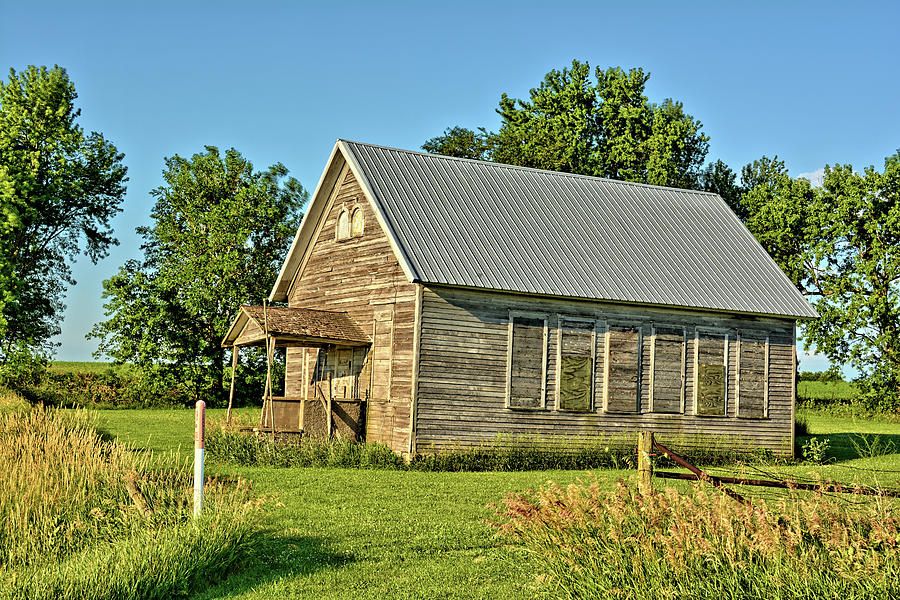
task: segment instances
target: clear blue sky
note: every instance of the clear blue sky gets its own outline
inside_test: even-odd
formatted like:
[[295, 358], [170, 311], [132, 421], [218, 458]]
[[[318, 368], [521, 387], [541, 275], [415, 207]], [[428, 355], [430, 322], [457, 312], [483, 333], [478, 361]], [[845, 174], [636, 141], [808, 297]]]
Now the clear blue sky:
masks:
[[[711, 138], [710, 159], [721, 158], [735, 169], [764, 154], [781, 156], [795, 175], [815, 172], [827, 164], [877, 165], [900, 146], [900, 5], [888, 2], [545, 2], [193, 2], [53, 2], [0, 0], [0, 66], [21, 69], [29, 64], [65, 66], [78, 91], [84, 129], [100, 131], [124, 152], [130, 179], [124, 210], [114, 223], [121, 245], [96, 267], [84, 258], [74, 267], [78, 285], [69, 291], [58, 359], [89, 360], [95, 345], [83, 336], [102, 316], [101, 283], [127, 259], [141, 256], [134, 227], [148, 222], [151, 189], [160, 185], [164, 156], [193, 154], [207, 145], [237, 148], [260, 169], [280, 160], [309, 188], [314, 188], [336, 137], [413, 149], [451, 125], [497, 127], [495, 108], [502, 92], [524, 98], [549, 69], [566, 67], [574, 57], [601, 66], [642, 67], [652, 74], [646, 91], [653, 102], [669, 97], [682, 101]], [[822, 360], [801, 358], [801, 368], [822, 368]]]

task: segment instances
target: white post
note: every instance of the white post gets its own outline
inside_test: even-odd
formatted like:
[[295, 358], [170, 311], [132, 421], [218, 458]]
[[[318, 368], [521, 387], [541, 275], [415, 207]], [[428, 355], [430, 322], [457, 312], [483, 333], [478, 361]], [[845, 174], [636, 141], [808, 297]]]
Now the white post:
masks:
[[205, 430], [205, 409], [206, 405], [204, 401], [198, 400], [195, 406], [195, 420], [194, 479], [194, 508], [193, 513], [195, 517], [199, 516], [202, 510], [203, 498], [204, 476], [204, 452]]

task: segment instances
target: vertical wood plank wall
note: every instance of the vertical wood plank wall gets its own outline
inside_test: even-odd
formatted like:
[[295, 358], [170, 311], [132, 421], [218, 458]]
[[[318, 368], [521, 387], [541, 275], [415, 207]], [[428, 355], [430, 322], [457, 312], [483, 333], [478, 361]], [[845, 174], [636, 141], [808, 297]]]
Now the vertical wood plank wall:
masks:
[[[704, 437], [724, 437], [743, 446], [768, 448], [779, 454], [792, 453], [794, 386], [794, 324], [792, 320], [519, 296], [510, 294], [428, 286], [423, 291], [419, 356], [415, 448], [421, 452], [491, 441], [498, 434], [518, 434], [544, 436], [550, 439], [571, 436], [621, 435], [641, 429], [652, 429], [663, 439], [695, 440]], [[515, 409], [506, 407], [507, 352], [510, 311], [545, 313], [549, 320], [545, 409]], [[592, 409], [586, 412], [562, 411], [556, 404], [559, 317], [598, 319], [598, 328]], [[639, 412], [608, 414], [602, 410], [606, 353], [606, 327], [618, 323], [637, 324], [641, 328], [640, 393]], [[684, 412], [671, 414], [650, 412], [650, 372], [653, 326], [685, 328], [684, 370], [685, 374]], [[728, 331], [727, 415], [712, 417], [694, 415], [695, 358], [695, 334], [696, 327]], [[768, 417], [750, 419], [737, 417], [737, 390], [738, 332], [751, 332], [769, 337]]]
[[[408, 282], [361, 188], [346, 166], [333, 192], [319, 229], [312, 242], [309, 257], [293, 283], [289, 296], [289, 306], [347, 312], [366, 333], [374, 332], [374, 343], [360, 375], [360, 396], [365, 400], [367, 391], [366, 441], [384, 442], [397, 452], [408, 451], [410, 441], [413, 346], [416, 286]], [[319, 352], [315, 349], [288, 348], [285, 393], [314, 399], [316, 390], [310, 383], [314, 377]], [[364, 235], [340, 241], [336, 240], [336, 224], [342, 209], [351, 210], [359, 205], [364, 211]], [[304, 371], [304, 354], [307, 363]]]

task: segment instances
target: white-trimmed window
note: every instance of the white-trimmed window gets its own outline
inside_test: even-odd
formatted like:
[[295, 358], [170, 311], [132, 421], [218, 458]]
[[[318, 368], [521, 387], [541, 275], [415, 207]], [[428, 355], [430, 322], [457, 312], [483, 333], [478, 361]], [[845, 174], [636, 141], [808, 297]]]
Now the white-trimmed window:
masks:
[[507, 408], [526, 409], [542, 409], [546, 407], [546, 389], [548, 320], [546, 314], [527, 313], [511, 311], [509, 315], [506, 400]]
[[769, 353], [769, 337], [763, 332], [739, 332], [737, 339], [737, 416], [741, 418], [768, 418], [768, 375]]
[[556, 406], [558, 410], [587, 412], [592, 410], [594, 371], [596, 356], [597, 323], [594, 319], [560, 316], [558, 318], [557, 371], [557, 383]]
[[694, 380], [694, 411], [697, 416], [725, 416], [727, 411], [728, 351], [729, 333], [724, 330], [703, 329], [697, 328], [695, 335]]
[[351, 234], [350, 221], [350, 215], [348, 209], [342, 209], [338, 216], [336, 228], [336, 238], [338, 241], [349, 239]]
[[607, 331], [604, 386], [604, 412], [633, 413], [640, 411], [640, 393], [642, 325], [634, 323], [609, 323]]
[[650, 411], [658, 413], [684, 413], [686, 332], [683, 326], [653, 325], [652, 330], [650, 360]]

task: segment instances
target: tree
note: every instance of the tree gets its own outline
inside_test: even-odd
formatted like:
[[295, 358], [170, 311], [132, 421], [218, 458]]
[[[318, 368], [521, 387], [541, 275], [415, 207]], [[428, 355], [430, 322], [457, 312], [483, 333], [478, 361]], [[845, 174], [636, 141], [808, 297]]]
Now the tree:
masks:
[[98, 132], [87, 134], [75, 123], [81, 111], [75, 108], [76, 90], [64, 69], [30, 66], [20, 74], [11, 68], [8, 82], [0, 82], [0, 245], [3, 249], [0, 258], [0, 365], [23, 352], [47, 352], [51, 347], [50, 338], [59, 332], [58, 319], [63, 308], [62, 298], [67, 286], [75, 284], [69, 265], [82, 253], [95, 263], [107, 255], [110, 246], [116, 243], [109, 222], [121, 209], [127, 179], [122, 154]]
[[480, 160], [490, 160], [492, 148], [489, 135], [483, 127], [476, 131], [457, 126], [452, 128], [447, 128], [442, 135], [431, 139], [425, 142], [422, 147], [426, 152], [448, 156]]
[[743, 206], [742, 197], [746, 190], [736, 182], [736, 173], [721, 160], [717, 160], [707, 165], [700, 176], [700, 187], [705, 191], [715, 193], [722, 197], [735, 214], [743, 221], [749, 216]]
[[422, 148], [428, 152], [493, 160], [510, 164], [662, 185], [695, 188], [699, 186], [702, 165], [708, 150], [708, 137], [701, 132], [702, 124], [686, 113], [681, 103], [668, 99], [658, 105], [649, 102], [643, 91], [649, 75], [637, 68], [626, 72], [619, 68], [595, 69], [591, 80], [591, 66], [574, 60], [570, 69], [551, 70], [538, 87], [530, 91], [530, 100], [518, 100], [502, 94], [497, 111], [501, 118], [500, 130], [495, 133], [480, 129], [478, 133], [459, 127], [447, 129], [443, 135], [426, 141]]
[[826, 355], [833, 364], [848, 364], [859, 370], [863, 396], [871, 406], [896, 411], [900, 406], [900, 252], [900, 154], [887, 157], [882, 174], [870, 166], [862, 173], [855, 172], [850, 165], [826, 166], [823, 187], [816, 190], [806, 179], [791, 179], [782, 161], [764, 158], [744, 168], [741, 182], [748, 190], [741, 199], [747, 226], [814, 306], [821, 318], [803, 324], [804, 344]]
[[132, 362], [145, 371], [169, 376], [173, 382], [187, 387], [191, 398], [222, 398], [224, 353], [220, 345], [237, 307], [243, 303], [261, 303], [273, 285], [282, 260], [297, 229], [308, 194], [280, 162], [263, 172], [254, 171], [251, 163], [232, 147], [222, 155], [217, 148], [209, 146], [189, 159], [176, 156], [165, 159], [164, 184], [151, 192], [156, 201], [151, 215], [153, 225], [137, 229], [143, 239], [144, 261], [129, 261], [103, 285], [107, 320], [96, 325], [89, 336], [100, 339], [98, 354], [106, 354], [121, 362]]

